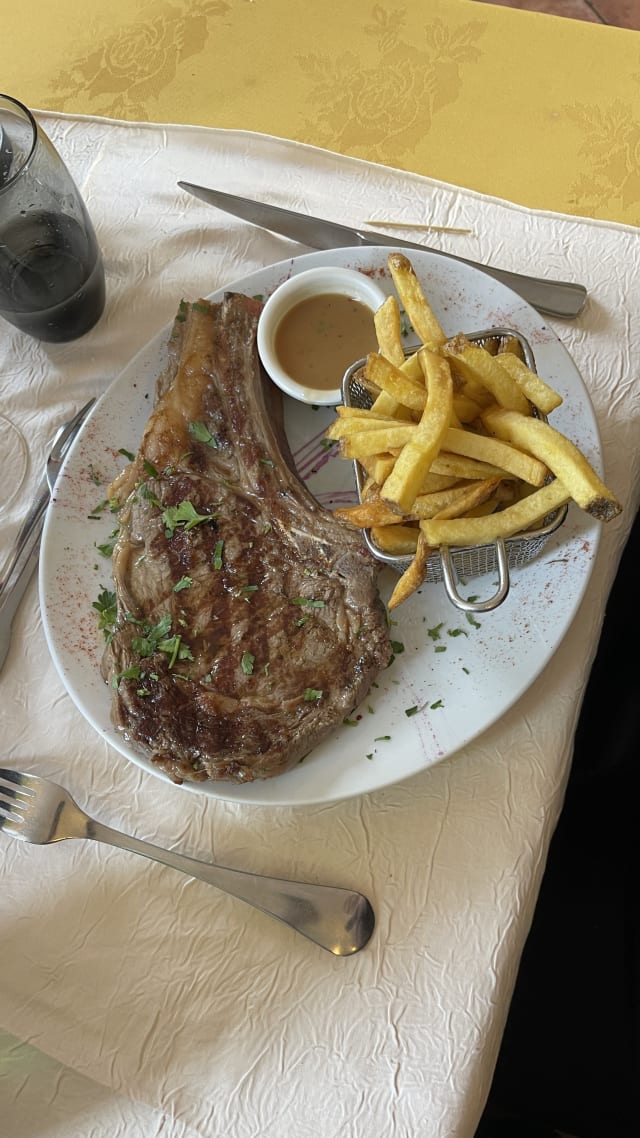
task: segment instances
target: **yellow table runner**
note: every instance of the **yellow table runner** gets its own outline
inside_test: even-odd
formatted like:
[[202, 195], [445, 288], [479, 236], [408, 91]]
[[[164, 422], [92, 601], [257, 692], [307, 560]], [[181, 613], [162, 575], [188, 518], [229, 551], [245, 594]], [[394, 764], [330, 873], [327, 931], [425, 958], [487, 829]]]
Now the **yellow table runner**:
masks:
[[[464, 0], [349, 0], [324, 0], [308, 5], [289, 0], [97, 0], [42, 0], [26, 7], [13, 4], [4, 14], [0, 58], [0, 87], [33, 107], [125, 119], [198, 124], [258, 131], [308, 143], [351, 156], [409, 170], [537, 208], [640, 225], [640, 38], [635, 32]], [[415, 221], [426, 221], [416, 206]]]

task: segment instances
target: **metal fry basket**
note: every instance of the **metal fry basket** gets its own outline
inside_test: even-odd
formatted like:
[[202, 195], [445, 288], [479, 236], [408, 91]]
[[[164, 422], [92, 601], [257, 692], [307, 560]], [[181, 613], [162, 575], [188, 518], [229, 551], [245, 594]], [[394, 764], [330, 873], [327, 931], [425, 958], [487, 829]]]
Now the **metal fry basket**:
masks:
[[[566, 504], [546, 517], [541, 525], [506, 539], [499, 538], [495, 543], [473, 547], [441, 547], [428, 558], [426, 582], [443, 582], [448, 598], [455, 607], [466, 612], [488, 612], [499, 606], [508, 595], [510, 584], [510, 570], [524, 566], [540, 554], [549, 538], [564, 522], [567, 512]], [[491, 341], [498, 352], [510, 341], [517, 341], [524, 361], [531, 370], [536, 371], [533, 351], [525, 338], [517, 331], [507, 328], [494, 328], [466, 335], [467, 340], [484, 347]], [[372, 405], [373, 399], [369, 390], [361, 380], [365, 359], [356, 362], [345, 373], [342, 388], [344, 405], [369, 409]], [[498, 578], [496, 591], [486, 599], [470, 600], [463, 598], [459, 590], [461, 584], [470, 580], [497, 571]], [[403, 573], [411, 562], [411, 558], [387, 553], [373, 541], [370, 530], [364, 530], [364, 540], [373, 556], [399, 573]], [[358, 492], [361, 502], [366, 476], [357, 460], [354, 464]], [[534, 409], [534, 413], [541, 418], [545, 417]]]

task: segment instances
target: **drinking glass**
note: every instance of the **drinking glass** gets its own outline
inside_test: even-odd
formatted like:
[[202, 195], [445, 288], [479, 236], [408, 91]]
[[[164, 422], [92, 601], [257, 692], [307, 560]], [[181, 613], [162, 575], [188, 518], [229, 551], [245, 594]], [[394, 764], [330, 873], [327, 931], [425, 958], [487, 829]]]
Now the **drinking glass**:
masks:
[[[105, 302], [105, 284], [103, 264], [94, 229], [82, 199], [65, 164], [29, 110], [16, 99], [0, 93], [0, 317], [40, 341], [61, 342], [74, 340], [90, 330], [102, 314]], [[26, 442], [17, 426], [0, 411], [0, 517], [14, 500], [26, 474], [28, 460]]]
[[103, 264], [94, 229], [83, 201], [65, 164], [27, 107], [12, 97], [0, 94], [0, 316], [36, 339], [52, 342], [72, 341], [86, 333], [101, 316], [105, 301], [105, 285]]

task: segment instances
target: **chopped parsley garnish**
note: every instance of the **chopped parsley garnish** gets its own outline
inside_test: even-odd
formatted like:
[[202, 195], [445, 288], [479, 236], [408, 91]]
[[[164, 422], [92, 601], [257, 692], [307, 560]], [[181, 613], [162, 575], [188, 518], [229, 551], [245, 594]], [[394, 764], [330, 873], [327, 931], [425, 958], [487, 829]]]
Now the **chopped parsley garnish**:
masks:
[[387, 741], [391, 739], [391, 735], [382, 735], [384, 736], [375, 737], [374, 741]]
[[105, 509], [111, 505], [109, 499], [104, 499], [94, 507], [93, 506], [92, 512], [88, 516], [89, 520], [94, 520], [98, 519]]
[[212, 562], [214, 569], [218, 570], [222, 568], [222, 553], [224, 545], [224, 540], [217, 540], [213, 555]]
[[117, 688], [122, 680], [131, 679], [138, 681], [142, 678], [144, 674], [142, 668], [138, 665], [133, 665], [120, 672], [114, 674], [112, 678], [112, 686]]
[[138, 492], [142, 498], [151, 502], [151, 504], [161, 509], [162, 509], [162, 504], [158, 498], [152, 492], [144, 481], [138, 488]]
[[432, 709], [436, 709], [440, 708], [444, 706], [442, 699], [439, 699], [430, 705], [431, 710]]
[[461, 636], [461, 635], [468, 636], [468, 631], [460, 628], [455, 628], [446, 631], [449, 637], [455, 638]]
[[292, 598], [292, 603], [304, 607], [323, 608], [325, 604], [324, 600], [301, 597]]
[[440, 633], [444, 622], [441, 623], [427, 630], [429, 638], [435, 641], [440, 640]]
[[254, 670], [255, 656], [246, 650], [241, 657], [241, 666], [242, 672], [246, 675], [252, 675]]
[[167, 507], [162, 514], [162, 519], [165, 526], [165, 536], [170, 539], [178, 526], [182, 526], [185, 531], [189, 531], [197, 525], [213, 519], [214, 514], [199, 514], [191, 502], [184, 499], [178, 506]]
[[351, 727], [356, 727], [357, 725], [357, 721], [349, 718], [345, 717], [342, 722], [343, 722], [343, 725]]
[[158, 471], [156, 467], [147, 459], [143, 459], [143, 467], [148, 476], [155, 478], [159, 477], [158, 476]]
[[415, 705], [404, 710], [407, 717], [411, 717], [417, 714], [419, 709], [417, 705]]
[[97, 600], [92, 603], [92, 607], [98, 612], [98, 629], [103, 632], [105, 639], [109, 642], [114, 633], [117, 619], [117, 604], [115, 592], [102, 588], [98, 596]]
[[144, 635], [133, 637], [131, 643], [132, 648], [140, 657], [147, 657], [151, 656], [159, 649], [159, 645], [167, 636], [171, 628], [171, 616], [167, 612], [156, 625], [153, 626], [143, 621], [141, 625]]
[[158, 650], [164, 653], [168, 656], [168, 667], [172, 670], [177, 660], [194, 660], [193, 655], [188, 645], [184, 644], [180, 635], [174, 635], [173, 637], [165, 639], [158, 644]]
[[171, 614], [165, 614], [157, 624], [152, 626], [146, 622], [141, 622], [142, 636], [132, 637], [131, 644], [133, 650], [142, 658], [147, 658], [159, 651], [168, 657], [168, 669], [172, 669], [177, 661], [195, 659], [188, 645], [183, 642], [182, 637], [178, 634], [169, 637], [171, 629]]
[[304, 702], [310, 702], [317, 701], [321, 699], [323, 695], [323, 690], [316, 689], [310, 688], [306, 688], [304, 692]]
[[190, 588], [193, 582], [191, 577], [185, 574], [173, 587], [173, 592], [177, 593], [185, 589]]
[[482, 627], [480, 622], [475, 619], [472, 613], [467, 612], [465, 615], [467, 620], [473, 627], [478, 628]]
[[107, 541], [96, 545], [97, 550], [105, 557], [111, 557], [112, 555], [119, 531], [118, 527], [111, 532]]
[[188, 425], [189, 434], [196, 440], [214, 449], [218, 448], [218, 442], [216, 438], [209, 430], [204, 422], [192, 421]]
[[122, 455], [130, 461], [134, 461], [135, 457], [133, 453], [124, 448], [119, 448], [117, 453]]

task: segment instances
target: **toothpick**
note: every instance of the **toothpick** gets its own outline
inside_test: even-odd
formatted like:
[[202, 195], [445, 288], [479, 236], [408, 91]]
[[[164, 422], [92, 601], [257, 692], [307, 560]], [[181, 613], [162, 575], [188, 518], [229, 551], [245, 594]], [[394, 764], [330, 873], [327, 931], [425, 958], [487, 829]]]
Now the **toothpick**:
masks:
[[425, 231], [433, 231], [458, 234], [471, 234], [473, 230], [463, 228], [417, 223], [373, 219], [363, 223], [370, 226], [380, 226], [388, 228], [409, 229], [415, 229]]

